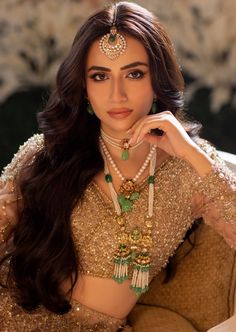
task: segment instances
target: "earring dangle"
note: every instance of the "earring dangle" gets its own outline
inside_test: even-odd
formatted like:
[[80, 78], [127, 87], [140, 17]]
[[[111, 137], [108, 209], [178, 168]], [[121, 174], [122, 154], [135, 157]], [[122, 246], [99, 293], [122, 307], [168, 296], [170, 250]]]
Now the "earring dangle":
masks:
[[88, 101], [87, 108], [87, 112], [91, 115], [95, 114], [94, 113], [93, 109], [90, 103]]
[[157, 104], [156, 100], [153, 100], [153, 103], [151, 108], [151, 112], [152, 114], [156, 114], [158, 109], [157, 108]]

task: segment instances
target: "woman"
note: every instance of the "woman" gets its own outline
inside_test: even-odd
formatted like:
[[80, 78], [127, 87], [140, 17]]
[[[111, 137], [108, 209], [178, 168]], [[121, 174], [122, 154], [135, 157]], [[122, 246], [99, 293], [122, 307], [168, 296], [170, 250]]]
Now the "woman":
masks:
[[236, 245], [235, 204], [232, 174], [217, 160], [213, 147], [197, 138], [197, 126], [185, 121], [181, 111], [183, 104], [183, 79], [176, 61], [171, 43], [164, 29], [155, 17], [145, 9], [132, 3], [121, 2], [97, 12], [84, 23], [76, 36], [71, 49], [58, 71], [56, 91], [52, 95], [45, 109], [38, 117], [39, 127], [43, 134], [34, 136], [26, 142], [6, 168], [1, 178], [1, 233], [5, 255], [2, 264], [1, 280], [8, 287], [2, 288], [0, 314], [3, 331], [41, 331], [107, 331], [128, 330], [124, 320], [141, 294], [147, 291], [149, 282], [168, 261], [196, 217], [203, 216], [206, 221], [222, 234], [231, 246]]

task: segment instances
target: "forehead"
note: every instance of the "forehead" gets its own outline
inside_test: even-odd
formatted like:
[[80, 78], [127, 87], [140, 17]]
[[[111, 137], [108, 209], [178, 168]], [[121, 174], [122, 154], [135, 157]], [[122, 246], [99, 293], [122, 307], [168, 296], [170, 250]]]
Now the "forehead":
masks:
[[93, 43], [89, 49], [86, 62], [87, 66], [88, 67], [92, 65], [100, 65], [110, 67], [114, 67], [118, 66], [121, 67], [126, 64], [138, 61], [140, 61], [148, 63], [148, 55], [144, 47], [141, 42], [134, 38], [130, 36], [126, 36], [124, 35], [125, 38], [127, 43], [127, 47], [123, 54], [120, 55], [117, 59], [113, 60], [109, 59], [106, 55], [101, 52], [99, 48], [99, 40], [97, 40]]

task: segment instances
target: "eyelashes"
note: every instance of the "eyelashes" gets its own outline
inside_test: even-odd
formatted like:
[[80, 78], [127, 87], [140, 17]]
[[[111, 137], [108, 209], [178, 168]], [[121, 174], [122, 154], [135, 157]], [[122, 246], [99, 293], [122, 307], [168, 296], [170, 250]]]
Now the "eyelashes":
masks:
[[128, 74], [128, 77], [134, 79], [140, 79], [144, 77], [145, 73], [140, 70], [135, 70], [137, 71], [133, 71]]
[[[97, 72], [89, 76], [89, 78], [96, 82], [100, 82], [105, 81], [108, 79], [109, 79], [109, 75], [105, 73], [101, 72]], [[139, 70], [135, 70], [130, 72], [125, 76], [129, 79], [133, 80], [137, 80], [142, 79], [145, 75], [145, 73], [143, 71]]]
[[91, 76], [89, 76], [92, 80], [97, 81], [104, 81], [108, 79], [108, 76], [104, 73], [96, 73], [92, 74]]

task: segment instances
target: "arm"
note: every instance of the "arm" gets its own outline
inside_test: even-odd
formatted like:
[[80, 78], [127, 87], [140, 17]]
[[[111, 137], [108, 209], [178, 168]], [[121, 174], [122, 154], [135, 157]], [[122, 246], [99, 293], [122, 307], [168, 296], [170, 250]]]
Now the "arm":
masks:
[[7, 181], [2, 187], [0, 191], [0, 243], [2, 244], [6, 242], [9, 238], [11, 234], [17, 219], [17, 210], [18, 202], [20, 199], [20, 197], [17, 197], [15, 185], [16, 184], [12, 181]]
[[[236, 247], [236, 216], [235, 177], [218, 157], [216, 151], [208, 144], [204, 143], [204, 139], [199, 145], [192, 141], [179, 121], [170, 112], [166, 111], [155, 115], [147, 116], [137, 122], [129, 131], [132, 135], [130, 141], [130, 145], [139, 142], [142, 138], [157, 146], [168, 153], [185, 161], [187, 167], [191, 166], [192, 170], [190, 179], [186, 179], [191, 187], [192, 197], [192, 205], [193, 217], [203, 217], [206, 223], [212, 226], [218, 233], [222, 234], [231, 247]], [[160, 128], [164, 133], [161, 137], [155, 136], [150, 134], [150, 129]]]
[[215, 229], [220, 234], [224, 237], [226, 241], [232, 248], [236, 248], [236, 176], [226, 167], [224, 163], [219, 157], [215, 149], [208, 144], [204, 143], [200, 146], [211, 158], [212, 164], [210, 172], [200, 178], [196, 181], [195, 192], [193, 195], [192, 206], [193, 215], [195, 218], [202, 216], [205, 222]]
[[22, 168], [31, 164], [33, 160], [35, 153], [41, 149], [43, 145], [43, 135], [34, 135], [23, 145], [15, 155], [10, 164], [6, 166], [0, 178], [0, 244], [4, 244], [9, 239], [12, 232], [17, 221], [18, 213], [22, 207], [22, 200], [20, 192], [18, 186], [18, 179], [19, 173]]

